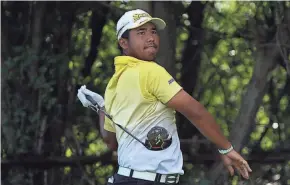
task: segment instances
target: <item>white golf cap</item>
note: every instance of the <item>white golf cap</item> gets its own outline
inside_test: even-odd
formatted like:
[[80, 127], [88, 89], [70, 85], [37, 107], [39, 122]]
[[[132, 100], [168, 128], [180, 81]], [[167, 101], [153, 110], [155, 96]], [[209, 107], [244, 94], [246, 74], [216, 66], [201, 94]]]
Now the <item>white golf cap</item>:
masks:
[[140, 9], [136, 9], [127, 12], [118, 20], [116, 29], [116, 33], [118, 40], [120, 39], [123, 33], [127, 30], [133, 29], [143, 25], [148, 22], [152, 22], [156, 27], [157, 30], [161, 30], [165, 28], [166, 27], [166, 23], [162, 19], [153, 17], [150, 16], [147, 12]]

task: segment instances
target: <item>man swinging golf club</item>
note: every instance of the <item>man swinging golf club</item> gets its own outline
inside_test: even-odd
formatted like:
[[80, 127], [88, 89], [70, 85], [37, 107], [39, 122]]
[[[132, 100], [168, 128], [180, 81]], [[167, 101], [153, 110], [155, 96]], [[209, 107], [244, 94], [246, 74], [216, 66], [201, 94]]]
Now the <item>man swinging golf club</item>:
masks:
[[100, 95], [89, 90], [84, 86], [79, 89], [78, 96], [84, 107], [90, 107], [99, 112], [99, 118], [101, 135], [109, 148], [118, 152], [118, 161], [119, 167], [117, 172], [109, 182], [115, 184], [124, 184], [128, 185], [139, 184], [145, 185], [162, 184], [178, 184], [180, 175], [184, 174], [182, 153], [180, 149], [180, 143], [175, 122], [175, 110], [181, 113], [187, 118], [212, 142], [218, 147], [223, 161], [233, 176], [234, 168], [245, 178], [249, 178], [249, 173], [251, 170], [246, 160], [234, 150], [231, 144], [222, 133], [218, 125], [211, 114], [197, 101], [183, 90], [182, 88], [166, 70], [154, 61], [159, 49], [159, 38], [158, 31], [164, 29], [166, 25], [162, 19], [151, 17], [147, 12], [137, 9], [125, 13], [119, 20], [116, 29], [119, 47], [122, 52], [122, 56], [116, 56], [114, 62], [115, 68], [115, 72], [108, 84], [105, 93], [105, 100]]

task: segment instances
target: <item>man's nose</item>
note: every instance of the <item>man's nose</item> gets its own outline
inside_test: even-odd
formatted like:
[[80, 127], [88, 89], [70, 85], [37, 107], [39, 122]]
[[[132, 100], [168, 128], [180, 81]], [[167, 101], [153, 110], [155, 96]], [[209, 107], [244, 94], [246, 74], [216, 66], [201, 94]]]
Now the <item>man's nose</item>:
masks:
[[150, 42], [154, 42], [155, 41], [154, 34], [150, 33], [148, 33], [147, 41]]

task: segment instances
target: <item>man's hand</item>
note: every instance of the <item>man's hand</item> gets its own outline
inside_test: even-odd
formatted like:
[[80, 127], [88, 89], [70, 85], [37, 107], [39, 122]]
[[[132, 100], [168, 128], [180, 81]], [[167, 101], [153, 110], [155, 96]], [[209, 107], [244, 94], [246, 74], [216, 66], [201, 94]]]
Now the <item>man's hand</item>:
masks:
[[[100, 130], [102, 137], [104, 141], [110, 149], [114, 151], [117, 150], [118, 146], [117, 140], [116, 139], [116, 135], [114, 132], [110, 132], [104, 129], [105, 115], [103, 112], [99, 112], [99, 122]], [[83, 105], [85, 107], [94, 106], [85, 96], [85, 95], [89, 95], [90, 96], [96, 101], [99, 106], [104, 108], [105, 105], [104, 98], [100, 95], [94, 92], [87, 89], [85, 85], [83, 85], [79, 90], [78, 88], [78, 92], [77, 96]]]
[[221, 155], [221, 158], [224, 164], [228, 170], [232, 177], [234, 174], [234, 168], [237, 170], [239, 174], [241, 174], [244, 178], [249, 179], [249, 172], [253, 172], [252, 171], [246, 160], [239, 154], [234, 150], [233, 150], [227, 154], [223, 155]]
[[83, 85], [78, 91], [78, 92], [77, 96], [83, 105], [84, 107], [93, 106], [91, 102], [86, 99], [85, 95], [88, 95], [92, 97], [97, 103], [100, 107], [104, 107], [105, 103], [104, 104], [104, 100], [102, 96], [94, 92], [87, 89], [85, 85]]

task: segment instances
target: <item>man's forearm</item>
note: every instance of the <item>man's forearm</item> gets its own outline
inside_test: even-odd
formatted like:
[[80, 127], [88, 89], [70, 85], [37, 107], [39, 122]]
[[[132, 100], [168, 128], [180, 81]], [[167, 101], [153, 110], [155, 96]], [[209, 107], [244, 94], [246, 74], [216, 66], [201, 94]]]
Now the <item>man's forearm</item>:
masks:
[[[211, 114], [201, 105], [200, 104], [199, 111], [198, 109], [199, 114], [194, 116], [188, 116], [188, 119], [198, 128], [201, 133], [211, 141], [217, 145], [220, 149], [228, 149], [231, 145], [231, 144], [221, 131], [220, 127], [216, 122]], [[193, 115], [195, 114], [191, 114], [189, 115]]]
[[198, 128], [200, 132], [212, 142], [216, 144], [220, 149], [228, 149], [231, 145], [229, 141], [227, 139], [222, 133], [219, 126], [215, 121], [213, 117], [205, 108], [205, 107], [183, 90], [181, 90], [172, 98], [167, 103], [167, 105], [181, 113]]

